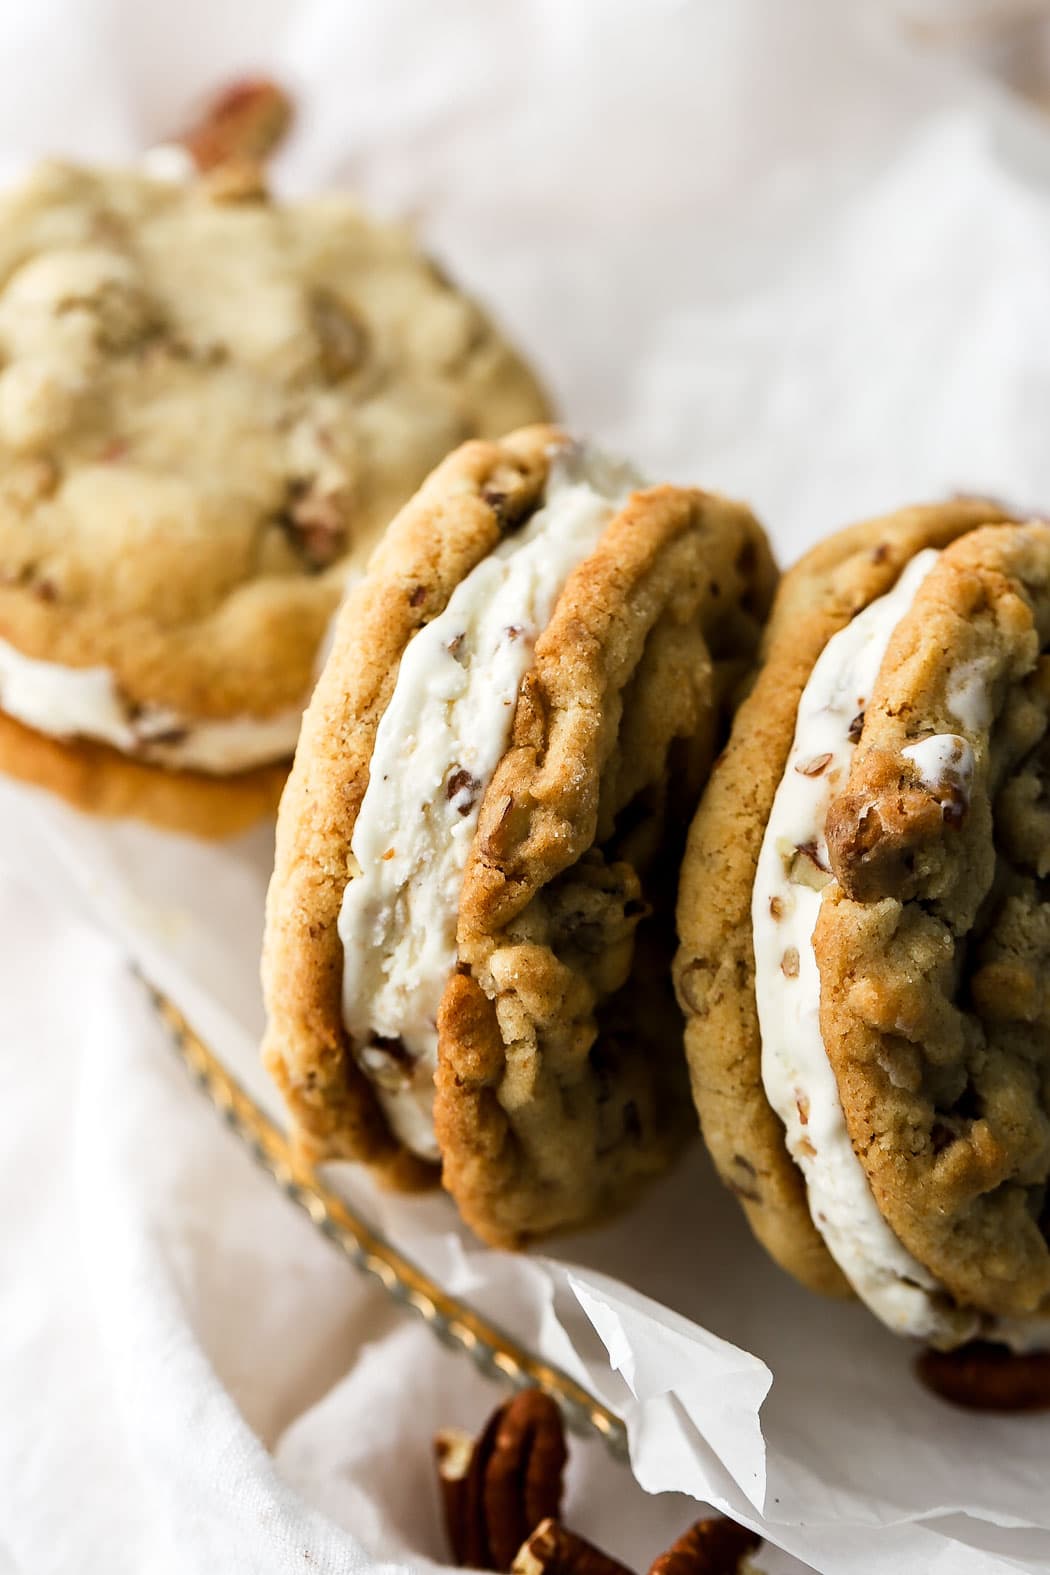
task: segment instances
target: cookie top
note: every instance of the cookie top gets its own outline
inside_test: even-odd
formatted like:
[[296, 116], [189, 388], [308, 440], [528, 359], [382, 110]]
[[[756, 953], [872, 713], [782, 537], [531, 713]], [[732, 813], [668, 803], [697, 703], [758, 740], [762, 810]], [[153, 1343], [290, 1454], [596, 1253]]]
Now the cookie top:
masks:
[[[344, 951], [348, 907], [362, 906], [372, 938], [383, 934], [382, 906], [370, 907], [374, 870], [405, 862], [405, 904], [422, 912], [419, 885], [411, 876], [416, 819], [467, 829], [465, 863], [452, 896], [452, 953], [438, 982], [433, 1119], [445, 1180], [469, 1221], [490, 1240], [509, 1242], [602, 1213], [663, 1165], [688, 1127], [674, 1009], [666, 984], [675, 857], [661, 856], [681, 833], [716, 746], [726, 693], [751, 657], [774, 580], [766, 542], [748, 510], [706, 494], [671, 488], [625, 491], [586, 460], [578, 476], [563, 433], [533, 428], [495, 445], [469, 444], [447, 460], [395, 522], [339, 619], [335, 646], [311, 704], [279, 821], [276, 869], [269, 896], [264, 976], [270, 1018], [265, 1051], [311, 1151], [365, 1158], [408, 1183], [421, 1179], [420, 1167], [383, 1116], [399, 1119], [388, 1095], [419, 1027], [349, 1035], [343, 985], [350, 976], [381, 1011], [385, 982], [401, 977], [407, 1002], [423, 963], [404, 970], [394, 957], [405, 923], [371, 954], [366, 944]], [[432, 771], [413, 771], [410, 783], [426, 802], [365, 837], [358, 823], [374, 771], [383, 771], [379, 809], [403, 796], [381, 728], [417, 681], [415, 654], [441, 636], [422, 668], [442, 694], [464, 695], [480, 729], [484, 711], [456, 667], [476, 660], [485, 643], [484, 621], [461, 620], [480, 569], [497, 580], [512, 547], [521, 565], [559, 498], [558, 532], [579, 531], [579, 552], [549, 610], [506, 626], [492, 649], [527, 652], [490, 770], [481, 774], [469, 735]], [[430, 732], [398, 725], [407, 750]]]
[[1050, 755], [1050, 524], [1036, 523], [973, 531], [944, 551], [925, 577], [886, 652], [846, 783], [828, 809], [827, 844], [835, 882], [826, 893], [814, 938], [821, 979], [821, 1029], [853, 1143], [882, 1213], [901, 1242], [958, 1302], [988, 1314], [1016, 1318], [1050, 1306], [1050, 1257], [1045, 1200], [1050, 1171], [1050, 911], [1044, 882], [1050, 870], [1046, 776]]
[[755, 993], [755, 964], [751, 910], [756, 871], [770, 813], [792, 747], [800, 698], [816, 663], [829, 641], [863, 609], [892, 589], [907, 564], [924, 548], [939, 548], [988, 521], [1006, 517], [1003, 511], [982, 500], [963, 500], [907, 510], [847, 529], [812, 549], [782, 581], [763, 640], [762, 665], [752, 691], [737, 713], [730, 741], [716, 765], [689, 835], [678, 901], [679, 951], [674, 970], [678, 997], [686, 1017], [686, 1041], [694, 1094], [706, 1140], [724, 1181], [737, 1193], [757, 1236], [776, 1259], [809, 1286], [829, 1293], [846, 1294], [849, 1286], [810, 1216], [803, 1175], [786, 1146], [784, 1126], [768, 1100], [762, 1078], [762, 1049]]
[[106, 669], [129, 710], [153, 706], [191, 718], [269, 717], [299, 704], [311, 685], [314, 659], [351, 564], [360, 564], [391, 515], [446, 450], [472, 435], [495, 433], [544, 413], [544, 400], [530, 374], [478, 310], [443, 279], [404, 232], [368, 221], [343, 197], [281, 207], [236, 169], [186, 183], [48, 164], [0, 204], [0, 639], [27, 656], [64, 667]]
[[670, 988], [674, 902], [685, 829], [722, 740], [736, 688], [752, 662], [775, 578], [762, 532], [747, 507], [699, 490], [667, 486], [636, 491], [569, 579], [539, 641], [517, 704], [510, 743], [485, 793], [459, 900], [458, 963], [442, 1001], [435, 1114], [447, 1185], [468, 1222], [490, 1240], [513, 1243], [616, 1210], [666, 1164], [686, 1134], [695, 1131], [681, 1051], [682, 1024]]
[[351, 839], [368, 783], [377, 730], [393, 694], [401, 658], [412, 637], [443, 611], [460, 581], [539, 506], [548, 470], [547, 450], [559, 435], [554, 428], [521, 431], [497, 443], [472, 442], [448, 455], [396, 517], [378, 545], [364, 578], [352, 587], [336, 621], [332, 648], [304, 716], [293, 767], [278, 814], [274, 870], [268, 893], [262, 972], [268, 1019], [262, 1054], [290, 1107], [300, 1143], [312, 1158], [351, 1156], [382, 1170], [390, 1185], [431, 1186], [439, 1179], [435, 1164], [412, 1153], [394, 1136], [380, 1106], [376, 1089], [353, 1056], [343, 1019], [343, 947], [336, 927], [352, 866]]

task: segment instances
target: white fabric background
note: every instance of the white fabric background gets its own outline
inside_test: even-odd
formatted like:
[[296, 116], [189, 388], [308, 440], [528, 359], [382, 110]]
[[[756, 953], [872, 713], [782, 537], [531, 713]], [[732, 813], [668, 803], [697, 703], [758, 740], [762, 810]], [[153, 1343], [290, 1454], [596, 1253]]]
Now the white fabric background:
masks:
[[[3, 1082], [3, 1264], [0, 1384], [0, 1569], [33, 1575], [223, 1573], [337, 1575], [373, 1567], [363, 1552], [425, 1568], [444, 1554], [430, 1455], [430, 1436], [440, 1425], [480, 1425], [500, 1393], [355, 1274], [254, 1166], [192, 1088], [118, 948], [45, 893], [14, 877], [0, 885], [0, 931], [19, 964], [5, 970], [0, 1005]], [[696, 1515], [691, 1499], [649, 1499], [595, 1446], [575, 1446], [571, 1485], [572, 1519], [625, 1557], [650, 1558]]]
[[[418, 223], [429, 245], [496, 309], [536, 359], [571, 419], [660, 473], [740, 491], [763, 513], [786, 560], [823, 531], [869, 510], [957, 488], [981, 488], [1034, 504], [1050, 497], [1046, 418], [1050, 393], [1050, 132], [951, 65], [901, 49], [880, 7], [812, 0], [518, 0], [498, 7], [476, 0], [142, 5], [40, 1], [1, 10], [0, 172], [12, 176], [40, 151], [126, 158], [185, 122], [200, 95], [247, 69], [270, 69], [298, 92], [303, 116], [277, 172], [284, 190], [334, 182]], [[498, 1395], [359, 1279], [260, 1175], [185, 1080], [117, 944], [73, 901], [67, 870], [9, 796], [0, 800], [0, 1167], [0, 1567], [25, 1572], [353, 1571], [384, 1559], [417, 1569], [442, 1556], [428, 1446], [436, 1425], [480, 1422]], [[868, 1534], [791, 1526], [791, 1545], [827, 1571], [1050, 1569], [1046, 1532], [1009, 1531], [1000, 1532], [956, 1513], [930, 1529], [872, 1525]], [[648, 1497], [593, 1447], [577, 1447], [567, 1510], [569, 1521], [641, 1568], [697, 1511], [684, 1496]], [[673, 1405], [639, 1412], [635, 1462], [647, 1484], [690, 1479], [672, 1445]], [[843, 1482], [795, 1480], [829, 1515], [853, 1506]], [[820, 1421], [819, 1396], [778, 1423], [803, 1446]], [[799, 1567], [771, 1553], [769, 1572]]]

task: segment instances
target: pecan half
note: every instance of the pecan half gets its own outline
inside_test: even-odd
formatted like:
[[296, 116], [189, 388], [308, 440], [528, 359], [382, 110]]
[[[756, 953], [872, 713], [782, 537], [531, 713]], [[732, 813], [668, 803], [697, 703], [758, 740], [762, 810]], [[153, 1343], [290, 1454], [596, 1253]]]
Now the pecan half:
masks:
[[567, 1453], [562, 1416], [554, 1400], [537, 1389], [525, 1390], [497, 1409], [468, 1453], [461, 1433], [439, 1433], [435, 1447], [450, 1547], [457, 1564], [507, 1572], [518, 1551], [538, 1522], [558, 1515]]
[[940, 1397], [958, 1406], [979, 1410], [1010, 1412], [1026, 1412], [1050, 1409], [1050, 1352], [1015, 1354], [1005, 1347], [977, 1340], [948, 1353], [927, 1348], [916, 1360], [916, 1371], [925, 1386]]
[[547, 1519], [537, 1526], [518, 1551], [510, 1567], [513, 1575], [632, 1575], [628, 1568], [553, 1519]]
[[465, 1546], [466, 1484], [475, 1443], [469, 1433], [458, 1429], [444, 1429], [435, 1436], [434, 1447], [447, 1539], [457, 1563], [463, 1562], [459, 1551]]
[[762, 1539], [755, 1533], [726, 1517], [714, 1517], [697, 1521], [664, 1553], [653, 1562], [648, 1575], [738, 1575], [744, 1557], [758, 1548]]
[[831, 762], [833, 757], [829, 751], [809, 758], [803, 762], [796, 764], [795, 769], [797, 773], [810, 778], [815, 778], [821, 776]]
[[263, 77], [236, 82], [220, 93], [205, 110], [199, 121], [178, 139], [190, 154], [202, 174], [224, 164], [263, 161], [276, 149], [290, 127], [294, 113], [291, 98], [274, 82]]

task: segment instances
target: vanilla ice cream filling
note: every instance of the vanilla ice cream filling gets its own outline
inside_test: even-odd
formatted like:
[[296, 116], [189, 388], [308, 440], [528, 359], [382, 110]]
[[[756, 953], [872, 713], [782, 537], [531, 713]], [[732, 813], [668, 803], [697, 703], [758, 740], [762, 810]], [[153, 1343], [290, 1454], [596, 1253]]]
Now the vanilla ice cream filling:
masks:
[[627, 469], [588, 449], [573, 448], [554, 455], [542, 506], [518, 532], [503, 541], [457, 585], [444, 611], [416, 634], [402, 655], [393, 695], [379, 724], [366, 789], [351, 840], [351, 877], [345, 889], [337, 927], [344, 953], [343, 1015], [357, 1061], [370, 1079], [393, 1132], [410, 1149], [427, 1159], [438, 1159], [432, 1109], [439, 1003], [457, 960], [456, 931], [461, 886], [485, 791], [507, 747], [520, 685], [532, 664], [535, 642], [550, 621], [560, 592], [574, 568], [593, 552], [610, 518], [620, 510], [639, 480]]
[[[882, 1321], [895, 1330], [941, 1344], [955, 1344], [979, 1335], [1028, 1349], [1050, 1346], [1050, 1318], [992, 1319], [955, 1305], [945, 1287], [905, 1249], [881, 1214], [848, 1133], [834, 1073], [825, 1050], [819, 1022], [820, 982], [813, 938], [824, 887], [832, 880], [824, 831], [829, 800], [844, 786], [863, 717], [891, 637], [939, 555], [933, 549], [916, 554], [890, 592], [872, 603], [827, 643], [801, 695], [793, 744], [768, 820], [757, 868], [752, 901], [756, 996], [762, 1043], [762, 1077], [767, 1097], [784, 1125], [788, 1148], [806, 1181], [810, 1213], [829, 1250], [858, 1295]], [[975, 763], [969, 742], [956, 734], [937, 734], [904, 750], [923, 779], [935, 790], [945, 784], [967, 791]], [[959, 683], [963, 726], [984, 712], [969, 671]]]
[[0, 710], [41, 733], [64, 740], [85, 739], [106, 744], [131, 757], [164, 767], [224, 775], [290, 757], [295, 750], [303, 707], [284, 710], [269, 718], [188, 719], [165, 707], [132, 704], [121, 692], [113, 673], [104, 667], [72, 668], [29, 657], [0, 640]]

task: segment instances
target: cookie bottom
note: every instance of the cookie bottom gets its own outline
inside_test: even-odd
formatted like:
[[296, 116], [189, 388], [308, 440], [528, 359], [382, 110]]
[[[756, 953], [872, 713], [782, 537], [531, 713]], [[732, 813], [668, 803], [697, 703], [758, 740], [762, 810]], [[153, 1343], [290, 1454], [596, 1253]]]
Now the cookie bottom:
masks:
[[132, 759], [106, 745], [86, 740], [60, 740], [40, 734], [0, 711], [0, 771], [23, 782], [47, 789], [74, 807], [105, 818], [132, 818], [165, 829], [216, 840], [233, 835], [275, 812], [291, 762], [284, 761], [224, 777], [158, 767]]

